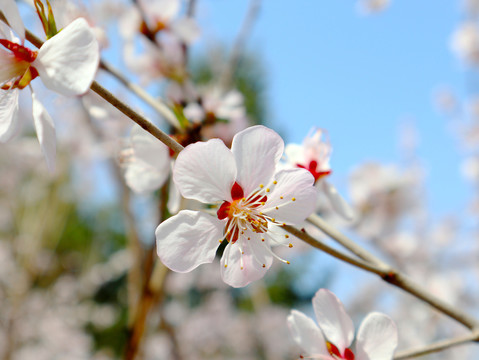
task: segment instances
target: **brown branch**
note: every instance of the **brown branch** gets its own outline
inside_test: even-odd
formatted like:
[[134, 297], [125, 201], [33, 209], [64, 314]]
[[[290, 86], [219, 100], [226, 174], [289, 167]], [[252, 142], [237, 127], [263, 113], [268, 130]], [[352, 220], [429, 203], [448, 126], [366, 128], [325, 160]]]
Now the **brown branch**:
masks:
[[[333, 239], [343, 244], [347, 244], [349, 248], [354, 248], [354, 252], [359, 252], [363, 258], [366, 258], [368, 262], [372, 262], [368, 265], [373, 269], [369, 270], [365, 267], [360, 267], [363, 269], [379, 275], [384, 281], [397, 287], [422, 300], [434, 308], [455, 320], [470, 329], [479, 328], [479, 322], [470, 315], [459, 309], [455, 309], [454, 307], [424, 290], [422, 286], [415, 282], [405, 275], [381, 261], [364, 249], [359, 250], [359, 245], [355, 244], [353, 247], [354, 242], [324, 222], [319, 222], [315, 221], [315, 225]], [[296, 229], [295, 235], [306, 242], [311, 243], [311, 237]], [[334, 256], [343, 261], [347, 260], [336, 256], [330, 252], [330, 255]]]
[[479, 341], [479, 331], [475, 331], [469, 334], [450, 339], [444, 340], [418, 348], [399, 352], [394, 356], [394, 360], [399, 360], [413, 358], [422, 356], [445, 350], [452, 347], [464, 344], [470, 342], [475, 342]]

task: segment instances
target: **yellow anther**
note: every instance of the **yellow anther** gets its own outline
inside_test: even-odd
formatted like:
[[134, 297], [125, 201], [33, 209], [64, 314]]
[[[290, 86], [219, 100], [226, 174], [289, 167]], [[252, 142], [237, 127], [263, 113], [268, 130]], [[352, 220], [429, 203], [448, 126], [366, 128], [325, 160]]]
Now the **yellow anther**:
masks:
[[277, 183], [276, 179], [274, 182], [273, 180], [273, 184], [277, 184]]
[[296, 201], [296, 198], [294, 197], [293, 196], [292, 201]]
[[243, 254], [244, 254], [244, 251], [240, 252]]
[[283, 196], [280, 196], [280, 199], [283, 199]]
[[263, 238], [260, 240], [263, 242], [266, 240]]
[[250, 236], [249, 238], [248, 236], [247, 240], [251, 240]]
[[279, 207], [277, 206], [274, 208], [277, 210], [279, 210]]
[[271, 221], [274, 222], [275, 222], [275, 218], [272, 218]]
[[261, 266], [264, 268], [267, 266], [264, 264]]
[[265, 186], [262, 184], [260, 184], [259, 187], [262, 188]]
[[282, 226], [286, 226], [286, 223], [282, 223]]
[[266, 188], [266, 192], [270, 192], [270, 189], [268, 188]]
[[285, 238], [289, 238], [289, 235], [287, 234], [285, 234]]
[[289, 265], [291, 263], [289, 261], [285, 261], [287, 262], [285, 263]]
[[227, 268], [227, 264], [225, 264], [224, 267]]
[[240, 269], [243, 270], [243, 267], [241, 265]]
[[289, 248], [292, 248], [293, 246], [293, 244], [291, 243], [289, 243]]

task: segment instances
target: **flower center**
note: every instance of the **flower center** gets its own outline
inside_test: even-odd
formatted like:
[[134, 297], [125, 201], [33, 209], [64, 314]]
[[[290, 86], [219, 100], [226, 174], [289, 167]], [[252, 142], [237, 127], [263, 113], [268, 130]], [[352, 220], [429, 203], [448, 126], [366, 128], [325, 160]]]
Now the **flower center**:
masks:
[[256, 191], [247, 198], [244, 197], [244, 192], [241, 186], [235, 181], [231, 189], [232, 202], [224, 201], [218, 210], [217, 215], [220, 220], [228, 219], [225, 228], [225, 238], [232, 243], [236, 242], [241, 234], [242, 236], [247, 229], [256, 233], [262, 233], [267, 232], [268, 226], [268, 221], [266, 216], [262, 214], [259, 210], [265, 203], [267, 200], [267, 196], [259, 194]]
[[4, 90], [8, 90], [12, 88], [23, 88], [29, 84], [31, 80], [38, 76], [37, 70], [31, 65], [35, 60], [37, 56], [37, 52], [29, 49], [21, 45], [5, 39], [0, 39], [0, 44], [11, 52], [0, 51], [0, 87]]
[[343, 355], [342, 356], [338, 348], [333, 344], [329, 342], [327, 342], [327, 346], [329, 353], [333, 356], [338, 359], [353, 360], [355, 359], [355, 356], [353, 352], [348, 348], [346, 348]]
[[315, 180], [315, 182], [321, 178], [331, 174], [331, 170], [322, 171], [318, 165], [319, 165], [317, 161], [316, 160], [312, 160], [307, 167], [301, 164], [296, 164], [297, 167], [306, 169], [307, 170], [312, 174]]

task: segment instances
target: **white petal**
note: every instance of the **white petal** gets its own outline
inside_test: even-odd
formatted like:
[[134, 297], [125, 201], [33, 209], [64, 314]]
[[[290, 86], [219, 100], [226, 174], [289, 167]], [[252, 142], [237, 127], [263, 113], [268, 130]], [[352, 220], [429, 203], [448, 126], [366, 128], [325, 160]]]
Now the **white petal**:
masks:
[[284, 170], [280, 170], [274, 177], [277, 183], [276, 185], [270, 184], [271, 191], [271, 195], [268, 195], [268, 199], [262, 212], [270, 216], [280, 222], [284, 222], [290, 224], [296, 224], [300, 223], [313, 212], [316, 206], [318, 195], [316, 188], [313, 186], [314, 182], [314, 178], [307, 170], [301, 169], [288, 169]]
[[125, 179], [127, 184], [135, 193], [147, 193], [155, 191], [163, 185], [167, 179], [169, 174], [168, 168], [164, 171], [159, 171], [148, 164], [138, 160], [133, 160], [126, 166]]
[[261, 183], [265, 184], [269, 182], [274, 173], [276, 166], [282, 155], [284, 147], [284, 143], [280, 136], [272, 130], [263, 126], [257, 125], [244, 130], [235, 135], [232, 144], [232, 151], [236, 160], [238, 172], [237, 181], [243, 188], [245, 195], [251, 194]]
[[357, 334], [355, 350], [356, 360], [388, 360], [392, 359], [395, 348], [396, 349], [398, 341], [397, 328], [393, 321], [386, 315], [379, 313], [370, 313], [363, 321], [359, 329]]
[[173, 214], [177, 213], [180, 209], [181, 201], [182, 197], [172, 179], [171, 178], [169, 185], [169, 191], [168, 198], [167, 207], [170, 213]]
[[63, 95], [69, 96], [80, 95], [86, 92], [94, 79], [99, 62], [99, 46], [93, 31], [84, 18], [78, 18], [53, 37], [45, 42], [43, 46], [39, 49], [38, 55], [33, 65], [38, 71], [41, 78], [46, 87]]
[[55, 168], [56, 152], [56, 134], [54, 124], [52, 119], [42, 104], [38, 100], [32, 91], [32, 102], [33, 118], [37, 136], [40, 144], [47, 163], [48, 169], [53, 172]]
[[221, 274], [224, 282], [233, 287], [243, 287], [254, 281], [263, 277], [271, 265], [273, 258], [271, 254], [262, 243], [260, 237], [256, 234], [250, 234], [244, 234], [249, 236], [251, 240], [245, 240], [248, 238], [241, 238], [234, 243], [228, 244], [221, 259]]
[[313, 306], [318, 322], [318, 323], [326, 338], [337, 347], [341, 354], [344, 354], [344, 350], [350, 346], [354, 337], [354, 326], [352, 321], [345, 311], [341, 302], [333, 293], [326, 289], [320, 289], [313, 299]]
[[181, 194], [186, 198], [197, 200], [204, 203], [211, 203], [226, 200], [231, 202], [231, 188], [234, 183], [236, 176], [236, 169], [233, 155], [220, 139], [213, 139], [206, 142], [197, 142], [186, 147], [178, 156], [175, 164], [173, 178]]
[[18, 111], [18, 99], [19, 91], [15, 89], [13, 90], [0, 90], [0, 142], [4, 142], [10, 139], [14, 134], [19, 122], [18, 121], [17, 113]]
[[184, 18], [176, 21], [171, 26], [174, 33], [183, 41], [188, 45], [192, 44], [200, 35], [200, 29], [197, 24], [195, 20], [191, 18]]
[[334, 186], [325, 180], [320, 180], [320, 184], [321, 188], [324, 192], [328, 198], [334, 210], [341, 216], [345, 219], [351, 221], [354, 219], [354, 212], [351, 207], [338, 192]]
[[316, 355], [327, 355], [330, 359], [329, 353], [326, 346], [326, 342], [321, 331], [311, 318], [308, 317], [303, 313], [293, 309], [287, 319], [288, 326], [295, 342], [305, 351], [307, 356]]
[[288, 144], [285, 148], [284, 152], [285, 154], [286, 159], [289, 164], [293, 166], [297, 166], [297, 164], [303, 165], [304, 166], [305, 165], [304, 150], [303, 146], [302, 146], [298, 144]]
[[134, 157], [150, 165], [159, 172], [169, 173], [171, 159], [170, 159], [168, 147], [149, 133], [139, 126], [135, 125], [132, 129], [130, 136], [134, 153]]
[[160, 224], [155, 231], [157, 244], [157, 252], [160, 259], [167, 267], [176, 272], [189, 272], [201, 264], [206, 263], [210, 263], [214, 260], [219, 241], [223, 236], [222, 231], [224, 227], [224, 223], [212, 216], [201, 212], [187, 210], [183, 210], [176, 215], [168, 219]]
[[15, 1], [13, 0], [2, 0], [2, 4], [0, 5], [0, 9], [4, 14], [10, 26], [14, 31], [20, 38], [23, 45], [25, 36], [25, 28]]

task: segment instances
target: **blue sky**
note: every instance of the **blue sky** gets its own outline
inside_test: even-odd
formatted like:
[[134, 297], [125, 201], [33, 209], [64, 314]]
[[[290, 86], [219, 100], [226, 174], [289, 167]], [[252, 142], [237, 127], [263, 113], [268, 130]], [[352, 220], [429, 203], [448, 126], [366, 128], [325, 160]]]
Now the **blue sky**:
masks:
[[[399, 162], [401, 158], [398, 146], [400, 124], [406, 119], [417, 127], [420, 140], [418, 151], [419, 158], [426, 167], [430, 206], [439, 215], [460, 210], [467, 199], [467, 186], [459, 174], [460, 156], [457, 151], [457, 142], [449, 131], [447, 121], [434, 107], [433, 96], [437, 89], [446, 86], [461, 94], [465, 92], [465, 69], [451, 51], [449, 45], [451, 36], [462, 15], [460, 1], [407, 0], [393, 1], [390, 7], [377, 15], [365, 16], [357, 12], [356, 1], [318, 0], [263, 0], [260, 14], [248, 42], [248, 48], [262, 56], [267, 72], [271, 126], [287, 135], [286, 141], [300, 142], [312, 125], [327, 128], [334, 148], [332, 163], [337, 181], [342, 184], [354, 166], [370, 159], [386, 163]], [[212, 42], [211, 38], [231, 44], [240, 27], [249, 2], [245, 0], [203, 0], [199, 2], [198, 16], [205, 38], [211, 39], [200, 43], [199, 47]]]

